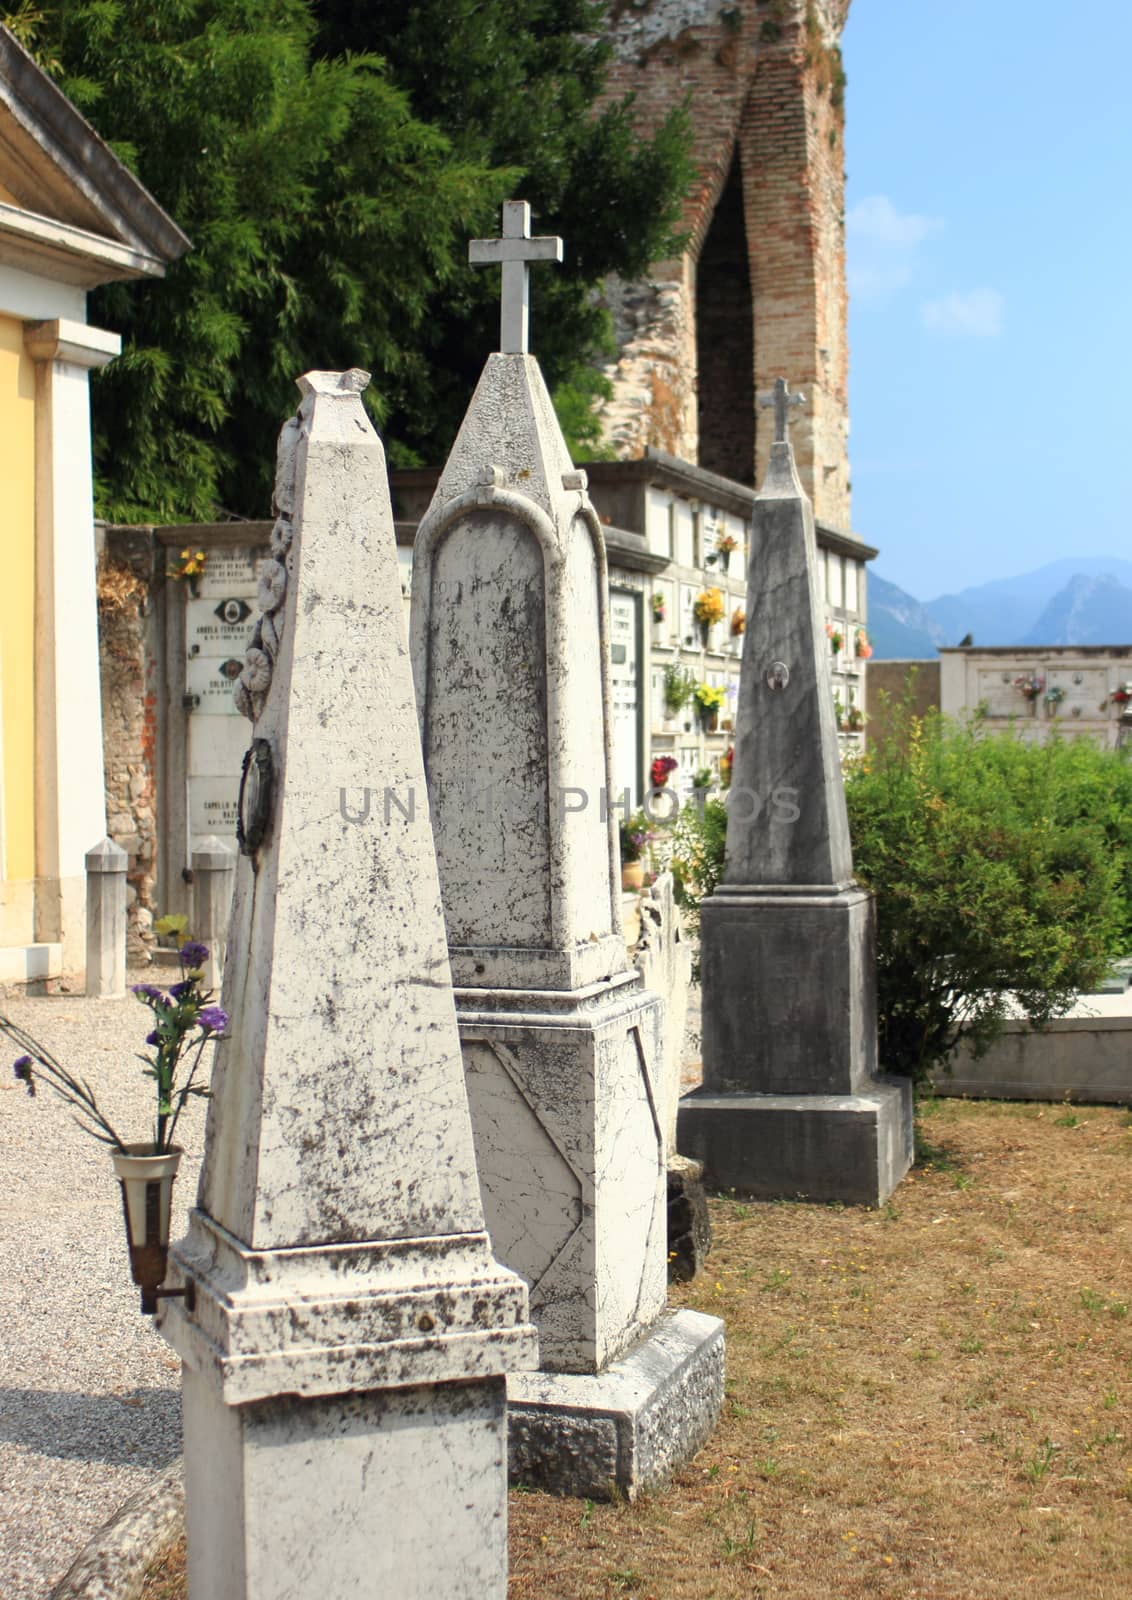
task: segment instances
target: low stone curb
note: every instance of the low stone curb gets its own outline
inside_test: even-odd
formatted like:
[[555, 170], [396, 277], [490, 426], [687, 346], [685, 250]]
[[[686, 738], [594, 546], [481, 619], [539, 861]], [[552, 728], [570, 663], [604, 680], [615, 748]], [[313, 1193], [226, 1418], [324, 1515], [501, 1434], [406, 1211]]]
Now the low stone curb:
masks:
[[183, 1460], [178, 1458], [161, 1476], [128, 1499], [85, 1548], [59, 1583], [52, 1589], [49, 1600], [139, 1600], [147, 1571], [164, 1550], [184, 1532]]

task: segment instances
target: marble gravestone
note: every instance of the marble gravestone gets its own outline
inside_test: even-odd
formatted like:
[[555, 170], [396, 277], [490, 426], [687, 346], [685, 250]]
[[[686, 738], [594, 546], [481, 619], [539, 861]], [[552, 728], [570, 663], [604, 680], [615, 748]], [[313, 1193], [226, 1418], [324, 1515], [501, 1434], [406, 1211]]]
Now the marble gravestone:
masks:
[[703, 1161], [707, 1181], [745, 1194], [881, 1204], [904, 1175], [913, 1155], [910, 1081], [878, 1076], [875, 992], [875, 910], [872, 897], [855, 883], [829, 676], [829, 649], [818, 586], [813, 518], [787, 439], [787, 405], [796, 402], [780, 378], [776, 393], [776, 432], [768, 472], [755, 504], [749, 610], [743, 651], [724, 872], [715, 892], [701, 906], [703, 1081], [679, 1106], [678, 1145], [683, 1154]]
[[[301, 1600], [350, 1595], [505, 1597], [507, 1568], [505, 1374], [536, 1363], [524, 1283], [496, 1262], [484, 1227], [431, 838], [383, 451], [360, 403], [367, 373], [308, 373], [299, 414], [281, 433], [271, 560], [260, 569], [259, 617], [236, 697], [254, 724], [240, 798], [241, 847], [222, 1000], [231, 1020], [215, 1062], [200, 1189], [187, 1236], [172, 1252], [171, 1282], [190, 1286], [191, 1298], [167, 1301], [162, 1330], [183, 1358], [189, 1586], [192, 1600]], [[360, 816], [356, 794], [390, 786], [417, 791], [415, 816]]]
[[604, 540], [581, 473], [574, 470], [537, 362], [526, 352], [527, 260], [559, 258], [558, 241], [530, 240], [528, 207], [505, 205], [503, 239], [473, 243], [472, 260], [504, 264], [502, 352], [490, 356], [415, 542], [411, 641], [424, 751], [478, 1165], [488, 1228], [499, 1258], [528, 1281], [542, 1371], [508, 1377], [512, 1472], [523, 1479], [588, 1496], [656, 1481], [703, 1442], [714, 1424], [722, 1394], [722, 1324], [693, 1312], [666, 1313], [666, 1187], [658, 1000], [629, 965], [620, 919], [620, 875], [612, 788], [608, 602]]

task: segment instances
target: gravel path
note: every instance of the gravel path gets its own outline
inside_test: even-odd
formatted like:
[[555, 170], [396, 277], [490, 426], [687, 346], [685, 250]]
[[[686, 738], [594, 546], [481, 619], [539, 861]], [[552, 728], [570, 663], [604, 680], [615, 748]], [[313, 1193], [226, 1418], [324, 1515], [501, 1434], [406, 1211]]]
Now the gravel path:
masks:
[[[180, 1453], [179, 1361], [138, 1309], [138, 1294], [130, 1280], [119, 1193], [105, 1148], [79, 1132], [65, 1106], [43, 1088], [33, 1101], [9, 1071], [17, 1050], [0, 1035], [0, 1466], [0, 1595], [5, 1600], [41, 1600], [90, 1538], [128, 1496], [144, 1485]], [[115, 1125], [139, 1139], [147, 1137], [153, 1089], [134, 1053], [142, 1046], [148, 1014], [135, 999], [100, 1001], [71, 996], [32, 998], [0, 1000], [0, 1009], [91, 1082]], [[185, 1230], [185, 1214], [194, 1195], [203, 1137], [204, 1103], [196, 1100], [188, 1106], [177, 1133], [188, 1152], [174, 1190], [174, 1238]], [[133, 975], [130, 981], [154, 981], [153, 972]]]

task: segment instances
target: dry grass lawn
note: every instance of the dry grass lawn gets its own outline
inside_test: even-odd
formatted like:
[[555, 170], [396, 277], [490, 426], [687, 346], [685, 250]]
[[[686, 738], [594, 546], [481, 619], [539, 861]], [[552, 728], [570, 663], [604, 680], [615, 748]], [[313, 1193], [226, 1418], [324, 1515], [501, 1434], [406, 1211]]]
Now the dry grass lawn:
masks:
[[[706, 1273], [674, 1298], [727, 1320], [727, 1397], [720, 1426], [710, 1444], [665, 1490], [630, 1504], [590, 1504], [517, 1491], [511, 1497], [511, 1600], [810, 1600], [863, 1596], [936, 1600], [1127, 1600], [1132, 1584], [1132, 1116], [1120, 1109], [938, 1101], [921, 1106], [925, 1155], [889, 1205], [879, 1212], [790, 1203], [714, 1202], [715, 1246]], [[146, 1600], [173, 1600], [184, 1593], [178, 1554], [146, 1590]]]

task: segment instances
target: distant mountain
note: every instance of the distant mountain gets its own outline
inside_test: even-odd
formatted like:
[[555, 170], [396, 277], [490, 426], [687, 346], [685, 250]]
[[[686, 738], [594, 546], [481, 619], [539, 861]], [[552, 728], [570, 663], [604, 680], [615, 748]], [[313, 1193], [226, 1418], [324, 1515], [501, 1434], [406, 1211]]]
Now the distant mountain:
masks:
[[[928, 601], [923, 609], [942, 632], [944, 644], [955, 645], [969, 632], [977, 645], [1011, 645], [1032, 639], [1050, 602], [1076, 577], [1110, 577], [1120, 584], [1132, 587], [1132, 561], [1106, 556], [1088, 557], [1066, 557], [1014, 578], [996, 580]], [[1118, 635], [1093, 642], [1118, 643], [1130, 636], [1127, 623]], [[1065, 642], [1082, 643], [1086, 640], [1074, 638]], [[1034, 642], [1050, 643], [1055, 641], [1044, 638]]]
[[1087, 576], [1078, 572], [1051, 599], [1022, 643], [1032, 645], [1099, 645], [1132, 644], [1132, 587], [1127, 587], [1109, 573], [1098, 576]]
[[876, 659], [935, 659], [938, 644], [947, 642], [942, 630], [918, 600], [870, 570], [868, 581], [868, 631]]

